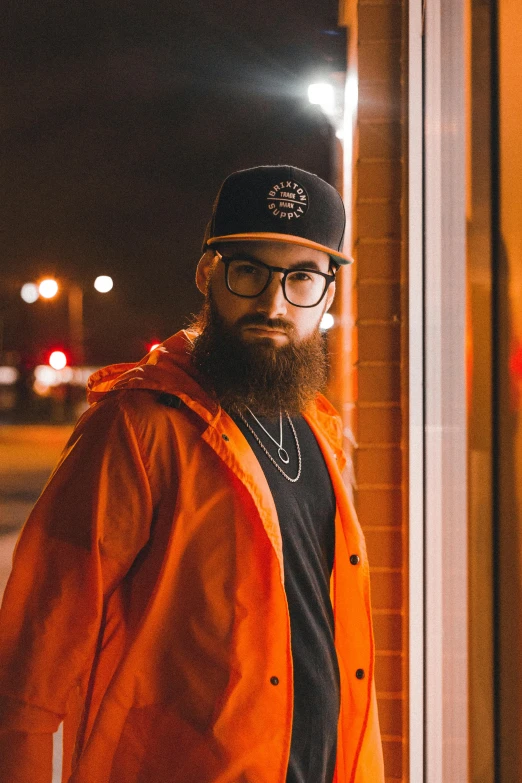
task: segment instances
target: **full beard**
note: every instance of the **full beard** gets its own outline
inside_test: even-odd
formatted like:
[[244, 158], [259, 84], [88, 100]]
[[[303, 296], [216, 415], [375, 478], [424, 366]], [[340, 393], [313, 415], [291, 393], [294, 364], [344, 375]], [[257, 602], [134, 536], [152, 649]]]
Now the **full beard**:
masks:
[[[258, 415], [275, 418], [285, 409], [290, 415], [299, 415], [326, 385], [327, 375], [327, 361], [325, 341], [317, 328], [310, 336], [299, 341], [294, 340], [294, 325], [279, 319], [268, 319], [261, 313], [245, 315], [233, 325], [228, 325], [217, 311], [209, 289], [202, 311], [191, 325], [199, 332], [192, 349], [192, 362], [203, 377], [204, 386], [212, 390], [224, 409], [232, 413], [242, 412], [248, 407]], [[269, 337], [250, 342], [242, 340], [240, 329], [247, 324], [263, 325], [285, 330], [289, 339], [288, 343], [277, 347]]]

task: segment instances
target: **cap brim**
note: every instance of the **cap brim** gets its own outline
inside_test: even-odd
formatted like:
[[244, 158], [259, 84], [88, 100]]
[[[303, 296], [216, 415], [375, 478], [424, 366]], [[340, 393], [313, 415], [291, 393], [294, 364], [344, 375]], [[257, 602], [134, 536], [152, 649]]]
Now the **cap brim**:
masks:
[[299, 236], [278, 233], [258, 232], [253, 232], [249, 233], [244, 233], [213, 237], [209, 238], [206, 243], [209, 246], [220, 243], [251, 241], [282, 242], [281, 243], [297, 245], [324, 252], [330, 256], [339, 264], [349, 264], [353, 263], [353, 258], [331, 248], [304, 238]]

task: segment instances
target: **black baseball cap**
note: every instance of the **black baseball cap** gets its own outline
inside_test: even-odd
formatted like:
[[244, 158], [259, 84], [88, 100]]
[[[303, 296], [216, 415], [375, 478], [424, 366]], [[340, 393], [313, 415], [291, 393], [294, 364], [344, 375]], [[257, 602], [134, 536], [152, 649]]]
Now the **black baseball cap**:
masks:
[[205, 240], [205, 247], [224, 243], [250, 241], [266, 241], [300, 245], [325, 252], [338, 264], [350, 264], [354, 259], [342, 252], [346, 219], [343, 201], [337, 190], [315, 174], [291, 166], [278, 165], [255, 167], [235, 172], [226, 178], [219, 191]]

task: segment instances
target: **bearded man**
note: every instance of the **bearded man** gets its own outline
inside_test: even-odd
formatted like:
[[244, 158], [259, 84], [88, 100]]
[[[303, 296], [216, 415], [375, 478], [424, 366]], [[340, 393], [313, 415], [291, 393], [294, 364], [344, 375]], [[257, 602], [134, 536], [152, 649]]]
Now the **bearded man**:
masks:
[[319, 322], [333, 300], [338, 266], [351, 261], [342, 251], [345, 216], [340, 194], [317, 176], [290, 166], [263, 166], [231, 174], [218, 194], [195, 279], [206, 301], [193, 327], [170, 338], [136, 365], [117, 365], [97, 372], [89, 382], [90, 409], [82, 417], [20, 537], [0, 619], [0, 782], [51, 783], [52, 732], [64, 721], [64, 780], [73, 783], [341, 783], [381, 783], [384, 779], [373, 675], [374, 663], [365, 544], [344, 484], [340, 418], [320, 392], [326, 381], [326, 360]]

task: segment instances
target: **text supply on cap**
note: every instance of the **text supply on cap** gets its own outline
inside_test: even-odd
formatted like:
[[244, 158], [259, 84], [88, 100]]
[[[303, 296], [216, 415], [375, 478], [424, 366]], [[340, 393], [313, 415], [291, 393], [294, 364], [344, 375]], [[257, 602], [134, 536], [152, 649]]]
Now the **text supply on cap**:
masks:
[[350, 264], [354, 260], [342, 251], [346, 220], [344, 205], [341, 197], [337, 190], [315, 174], [290, 166], [258, 166], [236, 172], [225, 179], [216, 200], [206, 239], [207, 246], [233, 242], [252, 241], [266, 241], [300, 245], [327, 253], [336, 264]]

